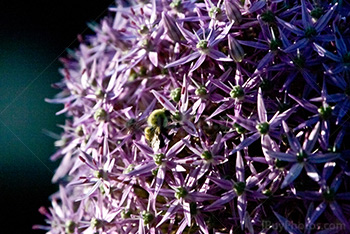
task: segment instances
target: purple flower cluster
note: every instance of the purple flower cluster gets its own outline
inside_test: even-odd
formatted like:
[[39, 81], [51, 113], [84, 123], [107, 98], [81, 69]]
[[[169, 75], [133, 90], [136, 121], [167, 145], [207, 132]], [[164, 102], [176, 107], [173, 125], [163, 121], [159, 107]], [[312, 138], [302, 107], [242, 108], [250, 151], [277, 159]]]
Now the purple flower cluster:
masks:
[[60, 184], [59, 192], [51, 196], [52, 208], [40, 208], [40, 212], [46, 216], [48, 226], [35, 225], [51, 234], [94, 233], [154, 233], [280, 233], [273, 224], [280, 224], [288, 233], [350, 233], [350, 148], [349, 144], [350, 108], [350, 4], [345, 0], [310, 1], [306, 0], [203, 0], [134, 0], [117, 2], [99, 24], [90, 25], [96, 34], [80, 39], [80, 47], [63, 58], [62, 81], [53, 85], [62, 91], [49, 102], [65, 104], [59, 114], [65, 114], [67, 118], [61, 139], [57, 143], [59, 149], [51, 160], [62, 159], [52, 181]]

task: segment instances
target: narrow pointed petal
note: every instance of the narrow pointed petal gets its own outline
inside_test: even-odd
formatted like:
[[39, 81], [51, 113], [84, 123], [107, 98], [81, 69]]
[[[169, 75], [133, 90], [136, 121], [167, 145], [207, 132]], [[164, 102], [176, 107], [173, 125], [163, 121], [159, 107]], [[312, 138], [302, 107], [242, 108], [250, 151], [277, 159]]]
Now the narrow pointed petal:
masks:
[[334, 12], [337, 7], [338, 3], [335, 3], [334, 6], [331, 7], [330, 10], [326, 11], [328, 12], [322, 16], [317, 22], [315, 26], [316, 31], [320, 33], [327, 25], [329, 22]]
[[260, 134], [261, 133], [257, 132], [255, 133], [251, 136], [245, 139], [236, 147], [230, 152], [230, 156], [231, 155], [244, 148], [247, 147], [260, 138]]
[[345, 192], [347, 193], [337, 193], [336, 195], [336, 199], [339, 200], [350, 200], [350, 192]]
[[212, 82], [214, 85], [221, 89], [228, 94], [230, 94], [231, 88], [230, 88], [221, 81], [219, 80], [221, 79], [216, 79], [214, 80], [213, 78]]
[[219, 51], [214, 49], [210, 49], [208, 55], [208, 56], [217, 61], [228, 62], [233, 62], [233, 60], [223, 53]]
[[212, 154], [217, 154], [221, 147], [220, 148], [222, 139], [222, 134], [220, 131], [217, 135], [211, 150], [214, 153]]
[[275, 53], [271, 51], [267, 53], [260, 61], [256, 68], [256, 70], [260, 71], [263, 68], [269, 63], [272, 62], [275, 56]]
[[[171, 157], [171, 156], [179, 154], [183, 149], [184, 149], [185, 145], [183, 141], [179, 141], [171, 147], [168, 151], [166, 155], [167, 157]], [[189, 139], [189, 137], [185, 137], [184, 139]]]
[[199, 227], [201, 231], [205, 234], [209, 234], [209, 232], [206, 224], [202, 215], [197, 215], [193, 218], [195, 218], [196, 223]]
[[267, 151], [267, 153], [270, 157], [280, 159], [278, 160], [289, 162], [296, 162], [297, 160], [297, 159], [296, 155], [289, 154], [287, 153], [271, 151]]
[[191, 226], [191, 218], [190, 205], [189, 203], [184, 201], [183, 203], [184, 215], [187, 221], [187, 225], [190, 226]]
[[134, 145], [143, 153], [143, 155], [150, 157], [152, 157], [152, 156], [154, 153], [153, 149], [147, 145], [141, 143], [136, 141], [133, 141]]
[[280, 35], [283, 46], [283, 48], [286, 48], [290, 46], [291, 44], [284, 32], [279, 28], [278, 27]]
[[281, 123], [282, 120], [287, 120], [291, 114], [292, 114], [296, 111], [296, 107], [292, 107], [285, 111], [280, 114], [276, 115], [269, 121], [270, 125], [271, 128], [278, 127]]
[[160, 166], [157, 173], [156, 177], [156, 181], [154, 194], [154, 198], [156, 198], [164, 182], [166, 170], [166, 167], [164, 166]]
[[311, 112], [316, 114], [317, 112], [318, 114], [318, 107], [312, 104], [304, 99], [300, 99], [290, 94], [288, 95], [293, 99], [301, 106], [307, 110]]
[[197, 137], [198, 136], [198, 132], [194, 124], [189, 120], [185, 120], [183, 124], [183, 129], [188, 133], [193, 136]]
[[333, 180], [331, 186], [331, 188], [335, 191], [333, 192], [337, 192], [343, 180], [342, 179], [342, 175], [340, 172]]
[[177, 110], [171, 102], [165, 97], [161, 94], [155, 90], [151, 90], [152, 93], [164, 108], [165, 108], [174, 114]]
[[325, 210], [327, 206], [327, 203], [326, 202], [322, 202], [314, 211], [311, 215], [311, 216], [307, 218], [306, 225], [306, 227], [307, 231], [310, 227], [310, 226], [314, 224], [315, 222], [319, 217]]
[[191, 145], [191, 144], [188, 139], [182, 139], [182, 141], [186, 146], [186, 147], [192, 151], [194, 153], [199, 156], [201, 156], [202, 152], [201, 152]]
[[288, 172], [288, 173], [283, 182], [281, 186], [282, 190], [284, 188], [293, 182], [300, 174], [303, 168], [303, 164], [301, 163], [295, 163]]
[[205, 162], [203, 162], [199, 165], [200, 169], [199, 172], [198, 172], [196, 180], [198, 180], [203, 177], [205, 173], [209, 170], [210, 166], [211, 165]]
[[158, 67], [158, 53], [154, 51], [150, 51], [148, 54], [149, 59], [154, 66], [157, 67]]
[[303, 234], [300, 230], [296, 228], [294, 224], [292, 223], [284, 217], [278, 214], [277, 212], [273, 211], [275, 215], [286, 231], [291, 234]]
[[291, 132], [286, 122], [284, 121], [282, 121], [283, 128], [287, 136], [288, 141], [291, 148], [294, 152], [299, 152], [299, 151], [301, 148], [300, 142], [298, 140]]
[[230, 99], [230, 100], [224, 103], [217, 108], [206, 120], [211, 119], [217, 115], [232, 108], [235, 104], [234, 100]]
[[325, 163], [322, 174], [323, 184], [326, 185], [326, 182], [329, 178], [333, 172], [336, 165], [336, 163], [334, 162], [328, 162], [326, 163]]
[[176, 22], [176, 24], [178, 28], [184, 37], [187, 41], [190, 41], [195, 44], [197, 43], [197, 39], [195, 35], [186, 29], [181, 26], [181, 25]]
[[179, 205], [179, 201], [177, 200], [173, 200], [175, 201], [172, 201], [166, 213], [161, 220], [157, 225], [157, 227], [161, 226], [171, 215], [176, 213], [176, 211], [180, 208]]
[[228, 35], [228, 39], [229, 53], [235, 62], [239, 63], [242, 62], [243, 59], [245, 55], [244, 51], [242, 47], [235, 38], [230, 35]]
[[281, 92], [286, 89], [288, 89], [290, 84], [294, 81], [295, 77], [299, 74], [297, 72], [293, 72], [291, 73], [287, 76], [286, 80], [283, 85], [281, 89], [279, 91]]
[[222, 188], [226, 190], [229, 190], [233, 188], [233, 184], [230, 180], [220, 179], [219, 178], [210, 176], [211, 177], [207, 177], [217, 185]]
[[304, 31], [298, 28], [294, 25], [283, 20], [277, 17], [276, 18], [277, 20], [280, 25], [286, 28], [290, 31], [294, 33], [299, 36], [300, 36], [304, 35]]
[[166, 12], [162, 12], [162, 21], [166, 30], [166, 32], [171, 39], [177, 42], [181, 40], [181, 33], [176, 24], [176, 20], [171, 16], [169, 16]]
[[237, 195], [236, 194], [233, 190], [231, 190], [225, 193], [217, 200], [213, 203], [208, 206], [204, 207], [203, 211], [212, 211], [216, 210], [220, 208], [225, 204], [229, 202], [234, 199]]
[[180, 223], [177, 229], [177, 230], [176, 234], [182, 234], [184, 230], [186, 227], [186, 226], [191, 225], [187, 223], [187, 219], [184, 218]]
[[197, 58], [200, 57], [200, 53], [201, 52], [197, 51], [195, 52], [194, 52], [186, 56], [181, 58], [166, 65], [164, 68], [169, 68], [174, 67], [185, 64], [191, 61], [192, 61]]
[[158, 166], [154, 163], [153, 159], [152, 161], [150, 161], [145, 164], [135, 167], [135, 169], [125, 175], [129, 176], [136, 176], [148, 173], [152, 173], [150, 172]]
[[190, 72], [193, 72], [194, 71], [202, 65], [206, 58], [206, 54], [200, 54], [200, 57], [199, 58], [193, 66], [191, 67]]
[[209, 194], [208, 194], [201, 192], [192, 192], [191, 194], [192, 200], [198, 202], [202, 202], [210, 200], [214, 200], [218, 198], [219, 197]]
[[295, 43], [283, 50], [286, 53], [290, 53], [296, 51], [298, 50], [296, 49], [300, 49], [305, 48], [310, 41], [309, 39], [305, 38], [301, 39], [300, 39]]
[[349, 222], [343, 213], [341, 208], [337, 202], [335, 201], [334, 201], [329, 204], [329, 205], [334, 215], [344, 224], [345, 224], [346, 228], [349, 230], [350, 230], [350, 226]]
[[309, 13], [306, 6], [305, 0], [301, 0], [302, 16], [302, 23], [304, 28], [308, 28], [308, 27], [312, 26], [312, 21]]
[[227, 116], [233, 120], [235, 124], [236, 123], [237, 123], [248, 130], [252, 132], [257, 131], [256, 128], [256, 122], [252, 120], [243, 118], [242, 117], [234, 116], [233, 116], [229, 114]]
[[267, 114], [265, 106], [263, 99], [262, 89], [260, 88], [259, 87], [258, 94], [257, 106], [258, 112], [259, 120], [262, 124], [263, 123], [267, 122]]
[[225, 37], [226, 39], [226, 37], [229, 32], [231, 28], [234, 23], [232, 21], [231, 24], [227, 25], [223, 31], [217, 36], [213, 42], [208, 45], [212, 47], [214, 46], [224, 39]]
[[318, 171], [317, 170], [312, 164], [306, 163], [304, 167], [308, 176], [313, 180], [317, 182], [321, 181], [320, 180], [320, 176]]
[[335, 40], [337, 50], [341, 56], [344, 56], [347, 51], [347, 47], [343, 39], [342, 35], [339, 30], [337, 26], [335, 25], [334, 24]]
[[330, 59], [331, 59], [336, 62], [341, 62], [341, 57], [337, 56], [330, 52], [325, 49], [319, 45], [314, 42], [313, 45], [314, 50], [322, 57], [326, 57], [325, 56], [329, 58]]
[[91, 195], [99, 188], [102, 183], [102, 179], [99, 179], [94, 185], [85, 195], [81, 197], [76, 199], [75, 201], [79, 201], [84, 200], [90, 197], [90, 195]]
[[264, 6], [265, 8], [266, 2], [265, 0], [260, 0], [256, 2], [254, 2], [254, 3], [248, 10], [249, 13], [253, 13], [263, 8]]
[[238, 213], [240, 218], [241, 228], [243, 231], [245, 223], [245, 218], [247, 205], [247, 201], [245, 193], [243, 193], [243, 194], [237, 197], [237, 205]]
[[195, 119], [195, 122], [196, 124], [203, 113], [206, 107], [206, 103], [205, 102], [201, 102], [197, 111]]
[[237, 181], [242, 182], [246, 181], [245, 180], [244, 165], [244, 164], [242, 156], [240, 152], [240, 151], [237, 152], [236, 161], [236, 175]]
[[182, 86], [181, 89], [181, 97], [179, 105], [180, 105], [180, 112], [184, 113], [188, 108], [188, 103], [189, 99], [188, 92], [188, 84], [186, 75], [184, 75], [183, 80]]
[[318, 135], [320, 130], [320, 122], [317, 122], [317, 123], [314, 128], [311, 132], [308, 138], [304, 143], [303, 148], [306, 150], [304, 151], [310, 152], [312, 151], [318, 139]]
[[240, 44], [251, 47], [258, 49], [267, 50], [269, 50], [269, 46], [265, 44], [258, 42], [251, 41], [247, 41], [237, 40]]

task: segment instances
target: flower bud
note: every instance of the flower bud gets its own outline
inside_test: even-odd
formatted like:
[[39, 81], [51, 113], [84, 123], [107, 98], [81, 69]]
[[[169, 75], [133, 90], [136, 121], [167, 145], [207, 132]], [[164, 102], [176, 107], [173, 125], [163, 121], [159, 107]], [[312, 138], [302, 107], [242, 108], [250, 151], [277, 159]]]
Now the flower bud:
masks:
[[228, 18], [230, 22], [234, 22], [234, 25], [239, 25], [239, 24], [242, 20], [242, 15], [240, 11], [239, 6], [231, 0], [225, 0], [225, 6], [227, 18]]
[[84, 131], [82, 125], [78, 125], [80, 126], [76, 127], [75, 131], [76, 135], [80, 137], [84, 136]]
[[167, 14], [168, 13], [162, 12], [162, 20], [166, 31], [168, 36], [174, 41], [177, 42], [181, 40], [181, 37], [182, 35], [176, 24], [175, 19]]
[[230, 92], [230, 96], [233, 98], [241, 99], [243, 98], [245, 94], [243, 88], [241, 86], [237, 85], [238, 86], [234, 86]]
[[170, 96], [174, 102], [179, 102], [181, 97], [181, 87], [180, 89], [179, 87], [171, 91]]
[[93, 171], [95, 172], [93, 173], [96, 178], [103, 179], [108, 179], [108, 175], [107, 172], [102, 169], [98, 169], [100, 170]]
[[206, 40], [201, 40], [197, 43], [196, 48], [202, 51], [206, 51], [208, 48], [208, 41]]
[[132, 164], [131, 164], [126, 168], [124, 169], [123, 174], [127, 174], [134, 170], [134, 167], [136, 167]]
[[237, 41], [237, 40], [230, 35], [228, 35], [228, 38], [229, 52], [232, 58], [235, 62], [242, 62], [243, 59], [245, 54], [244, 55], [244, 51], [240, 44]]
[[209, 16], [214, 19], [216, 19], [220, 18], [222, 12], [220, 8], [218, 7], [214, 7], [216, 6], [212, 7], [209, 11]]
[[122, 219], [125, 219], [130, 218], [131, 213], [132, 214], [130, 210], [122, 210], [121, 215]]
[[170, 7], [178, 11], [181, 11], [182, 5], [182, 1], [180, 0], [174, 0], [170, 3]]
[[156, 165], [161, 165], [163, 163], [164, 155], [165, 154], [155, 154], [153, 157], [154, 161]]
[[303, 150], [301, 150], [301, 151], [297, 153], [297, 161], [300, 162], [304, 162], [307, 158], [308, 157], [307, 153]]
[[209, 151], [204, 151], [201, 156], [204, 160], [208, 160], [212, 159], [213, 156], [212, 155]]
[[205, 86], [201, 86], [195, 90], [195, 94], [200, 97], [205, 97], [207, 94], [207, 90]]
[[93, 218], [92, 218], [90, 222], [91, 227], [94, 228], [101, 228], [103, 225], [103, 221], [99, 219]]
[[239, 182], [234, 185], [234, 190], [235, 192], [238, 196], [242, 195], [245, 190], [246, 185], [245, 182]]
[[177, 199], [184, 198], [186, 197], [188, 193], [186, 189], [182, 187], [178, 188], [177, 187], [175, 194], [175, 196]]
[[319, 108], [318, 107], [318, 112], [322, 119], [327, 120], [331, 117], [332, 113], [332, 108], [329, 106], [323, 107], [323, 106]]
[[145, 226], [146, 225], [152, 222], [154, 218], [154, 217], [151, 213], [147, 212], [143, 212], [142, 214], [142, 218], [144, 222]]
[[108, 115], [106, 111], [103, 109], [101, 108], [97, 110], [94, 114], [94, 119], [97, 121], [103, 121], [107, 119]]
[[72, 233], [76, 232], [75, 231], [76, 226], [75, 222], [74, 222], [70, 220], [68, 220], [67, 222], [66, 220], [65, 227], [65, 232], [69, 234]]
[[268, 133], [269, 131], [269, 123], [265, 122], [263, 123], [261, 123], [257, 124], [256, 128], [260, 134], [264, 135]]

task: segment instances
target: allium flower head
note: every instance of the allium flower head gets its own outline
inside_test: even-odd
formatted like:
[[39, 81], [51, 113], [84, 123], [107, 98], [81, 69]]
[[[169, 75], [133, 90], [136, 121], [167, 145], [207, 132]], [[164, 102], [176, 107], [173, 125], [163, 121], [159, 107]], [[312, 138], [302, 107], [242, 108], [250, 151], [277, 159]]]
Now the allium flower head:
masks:
[[109, 9], [109, 14], [98, 23], [89, 25], [94, 32], [82, 40], [80, 46], [62, 59], [62, 81], [54, 85], [62, 91], [54, 98], [46, 101], [65, 105], [57, 114], [65, 114], [67, 119], [60, 140], [55, 143], [59, 150], [50, 158], [61, 161], [52, 181], [59, 184], [59, 192], [51, 196], [52, 207], [38, 210], [46, 217], [47, 225], [34, 225], [50, 234], [74, 233], [78, 234], [101, 233], [110, 234], [213, 233], [281, 233], [283, 228], [288, 233], [350, 233], [350, 168], [349, 123], [350, 97], [349, 55], [350, 41], [350, 5], [347, 1], [245, 0], [202, 1], [182, 0], [139, 0], [117, 1]]

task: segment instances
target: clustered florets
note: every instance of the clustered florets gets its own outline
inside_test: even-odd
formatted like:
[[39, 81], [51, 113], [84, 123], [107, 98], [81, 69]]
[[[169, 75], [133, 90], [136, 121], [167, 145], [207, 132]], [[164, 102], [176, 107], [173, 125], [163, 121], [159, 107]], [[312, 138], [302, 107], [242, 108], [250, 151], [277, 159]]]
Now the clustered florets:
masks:
[[52, 196], [52, 208], [40, 208], [40, 212], [46, 215], [48, 226], [34, 226], [48, 230], [50, 234], [69, 233], [206, 233], [280, 233], [282, 229], [290, 233], [350, 233], [350, 170], [349, 166], [350, 152], [348, 131], [350, 111], [350, 6], [347, 1], [245, 0], [202, 1], [188, 0], [131, 0], [117, 2], [100, 24], [90, 24], [96, 34], [82, 39], [79, 48], [62, 59], [64, 80], [54, 86], [62, 90], [51, 102], [64, 104], [64, 109], [58, 113], [68, 115], [61, 141], [56, 142], [59, 149], [52, 159], [63, 158], [52, 180], [60, 184], [59, 192]]

